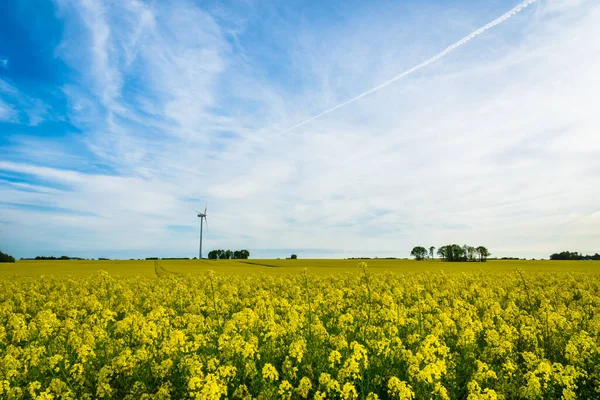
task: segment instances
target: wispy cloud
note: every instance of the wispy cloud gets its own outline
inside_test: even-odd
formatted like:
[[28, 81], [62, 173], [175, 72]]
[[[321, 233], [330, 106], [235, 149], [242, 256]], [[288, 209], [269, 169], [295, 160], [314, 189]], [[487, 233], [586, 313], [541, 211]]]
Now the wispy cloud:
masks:
[[283, 133], [291, 131], [330, 113], [357, 101], [376, 92], [381, 90], [398, 81], [405, 78], [414, 73], [438, 61], [485, 32], [506, 21], [520, 12], [538, 0], [526, 0], [513, 8], [499, 17], [472, 32], [468, 35], [454, 43], [435, 55], [386, 81], [349, 99], [314, 116], [282, 131]]
[[21, 91], [13, 84], [0, 78], [0, 121], [4, 121], [14, 123], [20, 123], [32, 126], [38, 125], [48, 117], [49, 106], [39, 99], [28, 96]]
[[[493, 253], [539, 257], [563, 247], [590, 252], [600, 237], [591, 230], [597, 210], [600, 138], [594, 133], [599, 122], [593, 101], [600, 85], [594, 71], [600, 68], [599, 6], [594, 2], [540, 1], [491, 30], [480, 28], [507, 10], [491, 7], [482, 11], [458, 5], [446, 10], [434, 5], [398, 4], [382, 14], [377, 7], [331, 11], [327, 25], [297, 6], [252, 4], [243, 9], [223, 4], [216, 9], [183, 0], [168, 5], [132, 0], [117, 3], [60, 1], [55, 1], [66, 34], [56, 52], [69, 67], [70, 79], [59, 87], [67, 102], [66, 118], [81, 132], [76, 151], [66, 141], [34, 139], [11, 133], [13, 156], [0, 164], [0, 172], [7, 174], [0, 190], [4, 202], [23, 205], [22, 209], [0, 205], [0, 219], [12, 227], [10, 237], [0, 232], [2, 242], [26, 252], [25, 239], [34, 237], [48, 248], [114, 251], [161, 252], [165, 255], [195, 255], [197, 222], [193, 210], [208, 199], [211, 225], [205, 246], [258, 249], [305, 250], [305, 255], [406, 255], [415, 244], [471, 243], [487, 245]], [[0, 117], [26, 124], [36, 120], [22, 113], [26, 90], [5, 81], [11, 92], [0, 97]], [[445, 58], [418, 71], [412, 68], [437, 53]], [[356, 93], [372, 94], [346, 103]], [[438, 52], [452, 42], [461, 43], [447, 51]], [[397, 82], [371, 91], [379, 82]], [[398, 71], [413, 71], [398, 81]], [[281, 133], [299, 121], [310, 122]], [[300, 22], [294, 16], [304, 12], [308, 17]], [[311, 116], [336, 109], [314, 120]], [[477, 31], [477, 40], [465, 40]]]
[[13, 107], [6, 103], [1, 100], [0, 101], [0, 121], [4, 121], [9, 122], [14, 121], [16, 116], [16, 112]]

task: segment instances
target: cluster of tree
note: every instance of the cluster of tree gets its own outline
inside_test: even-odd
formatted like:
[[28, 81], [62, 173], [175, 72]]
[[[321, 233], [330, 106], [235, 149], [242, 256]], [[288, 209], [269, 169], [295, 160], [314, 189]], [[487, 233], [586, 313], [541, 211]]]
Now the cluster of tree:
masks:
[[436, 247], [432, 246], [428, 249], [422, 246], [417, 246], [412, 249], [412, 250], [410, 254], [411, 256], [415, 257], [416, 260], [421, 261], [427, 258], [432, 259], [434, 258], [434, 252], [435, 248]]
[[288, 259], [297, 259], [297, 255], [296, 254], [292, 254], [290, 258]]
[[[437, 251], [438, 256], [444, 261], [455, 262], [467, 262], [472, 261], [485, 262], [491, 253], [483, 246], [474, 247], [466, 245], [462, 246], [455, 244], [451, 244], [440, 247]], [[428, 249], [422, 246], [417, 246], [412, 249], [410, 254], [417, 260], [421, 261], [427, 258], [432, 259], [434, 258], [434, 252], [436, 248], [432, 245]]]
[[600, 260], [600, 254], [597, 253], [593, 255], [584, 255], [577, 252], [563, 251], [561, 252], [550, 255], [550, 260]]
[[14, 263], [15, 261], [14, 257], [11, 256], [0, 251], [0, 262], [10, 262]]
[[[91, 261], [96, 260], [93, 258], [85, 258], [75, 257], [63, 256], [59, 257], [47, 256], [37, 256], [34, 258], [29, 258], [21, 257], [20, 260], [86, 260]], [[98, 258], [98, 260], [110, 260], [112, 259], [106, 258]]]
[[248, 259], [250, 255], [249, 250], [235, 250], [237, 251], [225, 250], [220, 249], [218, 250], [213, 250], [208, 253], [208, 259]]
[[415, 257], [416, 260], [421, 261], [427, 258], [432, 259], [434, 258], [434, 252], [435, 248], [436, 247], [432, 246], [428, 249], [422, 246], [417, 246], [412, 249], [412, 250], [410, 254], [411, 256]]

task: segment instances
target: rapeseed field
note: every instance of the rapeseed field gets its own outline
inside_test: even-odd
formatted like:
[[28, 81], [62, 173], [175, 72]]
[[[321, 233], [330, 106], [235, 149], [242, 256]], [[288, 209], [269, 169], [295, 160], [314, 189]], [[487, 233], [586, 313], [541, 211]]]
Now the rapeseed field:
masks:
[[466, 265], [390, 260], [369, 260], [368, 265], [351, 260], [248, 260], [251, 264], [232, 261], [119, 261], [18, 262], [0, 269], [0, 398], [69, 399], [115, 398], [280, 399], [324, 398], [355, 399], [587, 399], [600, 397], [600, 276], [593, 262], [491, 262]]

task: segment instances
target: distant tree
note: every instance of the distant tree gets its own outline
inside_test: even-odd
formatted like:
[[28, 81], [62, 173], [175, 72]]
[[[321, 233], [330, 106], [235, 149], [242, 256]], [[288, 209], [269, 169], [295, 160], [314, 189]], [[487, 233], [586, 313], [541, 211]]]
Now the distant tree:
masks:
[[488, 250], [483, 246], [475, 247], [466, 245], [462, 246], [455, 244], [451, 244], [440, 247], [437, 252], [441, 259], [445, 261], [454, 262], [478, 261], [485, 262], [490, 254]]
[[415, 257], [416, 260], [420, 261], [427, 257], [428, 252], [426, 248], [422, 246], [417, 246], [412, 249], [412, 250], [410, 254], [411, 256]]
[[459, 247], [457, 250], [456, 254], [458, 254], [457, 259], [457, 261], [464, 262], [468, 261], [467, 260], [467, 254], [468, 246], [464, 244], [462, 248]]
[[434, 257], [435, 246], [430, 246], [429, 249], [429, 256], [432, 260]]
[[456, 262], [463, 261], [463, 248], [460, 246], [456, 244], [446, 245], [447, 250], [446, 259], [446, 261], [452, 262]]
[[237, 250], [235, 251], [219, 249], [217, 250], [213, 250], [208, 253], [208, 258], [211, 259], [248, 259], [250, 254], [248, 250]]
[[476, 248], [472, 246], [467, 246], [467, 255], [468, 261], [476, 261]]
[[480, 262], [486, 262], [488, 257], [490, 256], [490, 254], [487, 248], [483, 246], [479, 246], [475, 249]]
[[550, 256], [550, 260], [580, 260], [584, 257], [583, 256], [577, 252], [563, 251], [559, 253], [555, 253]]
[[439, 248], [437, 252], [441, 259], [445, 261], [452, 262], [459, 262], [467, 260], [467, 255], [464, 248], [459, 245], [455, 244], [449, 244], [451, 245], [446, 245]]
[[10, 263], [14, 263], [15, 261], [14, 257], [11, 256], [0, 251], [0, 262]]
[[462, 258], [464, 258], [460, 261], [469, 261], [468, 255], [468, 251], [469, 247], [468, 245], [464, 244], [462, 248]]
[[217, 250], [213, 250], [208, 253], [208, 259], [212, 259], [214, 260], [218, 259], [218, 252]]
[[438, 247], [437, 253], [438, 255], [442, 260], [447, 261], [448, 246], [446, 245], [439, 248]]
[[296, 254], [292, 254], [290, 258], [293, 259], [297, 259], [297, 255]]
[[550, 260], [600, 260], [600, 254], [596, 253], [593, 255], [583, 255], [582, 253], [566, 251], [559, 253], [555, 253], [550, 256]]

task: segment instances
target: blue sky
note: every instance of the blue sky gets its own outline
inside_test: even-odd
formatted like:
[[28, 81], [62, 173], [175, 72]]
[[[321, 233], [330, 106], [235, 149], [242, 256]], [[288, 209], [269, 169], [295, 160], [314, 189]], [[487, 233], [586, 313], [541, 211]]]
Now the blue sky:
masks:
[[296, 125], [414, 67], [518, 5], [519, 1], [285, 1], [172, 1], [8, 0], [0, 4], [0, 250], [21, 257], [65, 254], [89, 257], [195, 256], [199, 224], [194, 212], [208, 203], [209, 227], [203, 248], [248, 248], [255, 257], [284, 257], [295, 251], [300, 257], [407, 256], [414, 245], [485, 244], [495, 256], [545, 257], [563, 249], [588, 253], [600, 251], [600, 140], [597, 101], [600, 84], [600, 4], [593, 0], [539, 0], [436, 61], [363, 98], [293, 129]]

